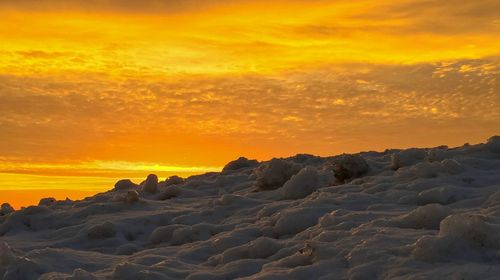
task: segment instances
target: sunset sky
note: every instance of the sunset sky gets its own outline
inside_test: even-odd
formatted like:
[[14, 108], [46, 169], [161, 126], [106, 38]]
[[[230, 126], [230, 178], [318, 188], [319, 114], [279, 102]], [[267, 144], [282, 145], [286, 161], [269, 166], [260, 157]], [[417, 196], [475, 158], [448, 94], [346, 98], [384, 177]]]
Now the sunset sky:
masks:
[[285, 1], [235, 0], [0, 0], [0, 192], [0, 202], [11, 200], [17, 206], [27, 204], [18, 199], [21, 190], [37, 190], [36, 198], [52, 189], [86, 192], [109, 189], [113, 182], [123, 177], [140, 178], [154, 171], [164, 177], [173, 174], [185, 175], [218, 170], [227, 162], [241, 155], [262, 160], [299, 153], [330, 155], [341, 153], [417, 146], [456, 145], [481, 142], [500, 131], [500, 0], [397, 0], [362, 1], [290, 0]]

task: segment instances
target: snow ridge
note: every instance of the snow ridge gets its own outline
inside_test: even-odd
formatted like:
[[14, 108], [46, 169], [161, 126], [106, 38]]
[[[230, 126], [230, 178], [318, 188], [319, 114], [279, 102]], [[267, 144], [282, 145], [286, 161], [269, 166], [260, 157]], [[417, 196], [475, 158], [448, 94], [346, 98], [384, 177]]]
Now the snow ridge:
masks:
[[301, 154], [293, 157], [260, 162], [241, 158], [227, 164], [221, 173], [209, 173], [184, 179], [176, 176], [160, 181], [156, 175], [150, 175], [140, 185], [125, 179], [118, 181], [114, 189], [79, 201], [42, 199], [39, 205], [15, 211], [7, 204], [2, 205], [0, 211], [0, 279], [72, 279], [79, 280], [104, 279], [396, 279], [498, 279], [500, 266], [500, 136], [493, 136], [486, 143], [450, 148], [444, 146], [423, 149], [391, 150], [325, 157]]

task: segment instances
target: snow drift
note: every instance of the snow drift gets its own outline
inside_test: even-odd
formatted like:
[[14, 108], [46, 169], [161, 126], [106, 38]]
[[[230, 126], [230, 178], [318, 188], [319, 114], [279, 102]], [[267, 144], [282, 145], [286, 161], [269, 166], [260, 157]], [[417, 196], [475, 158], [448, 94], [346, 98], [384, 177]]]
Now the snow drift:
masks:
[[0, 213], [0, 279], [79, 279], [353, 279], [498, 279], [500, 270], [500, 137], [492, 137], [484, 144], [448, 148], [444, 146], [426, 149], [392, 150], [326, 157], [303, 155], [260, 162], [242, 157], [227, 164], [221, 172], [182, 178], [175, 176], [162, 180], [152, 173], [140, 185], [127, 180], [119, 180], [112, 190], [78, 201], [57, 201], [51, 198], [42, 199], [39, 205], [15, 211], [7, 204], [1, 205]]

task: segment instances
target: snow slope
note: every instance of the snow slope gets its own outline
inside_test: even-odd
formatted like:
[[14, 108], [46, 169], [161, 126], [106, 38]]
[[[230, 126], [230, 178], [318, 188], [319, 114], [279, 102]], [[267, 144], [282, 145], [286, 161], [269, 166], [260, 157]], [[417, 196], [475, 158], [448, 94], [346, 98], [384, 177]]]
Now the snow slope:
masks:
[[153, 174], [139, 185], [127, 180], [118, 181], [113, 190], [79, 201], [56, 201], [50, 198], [42, 200], [39, 205], [13, 212], [6, 204], [0, 209], [0, 274], [5, 279], [303, 279], [500, 279], [500, 137], [492, 137], [484, 144], [448, 148], [444, 146], [428, 149], [388, 150], [382, 153], [372, 152], [323, 158], [310, 155], [299, 155], [284, 159], [274, 159], [262, 163], [241, 158], [228, 164], [221, 173], [211, 173], [187, 178], [173, 177], [162, 182]]

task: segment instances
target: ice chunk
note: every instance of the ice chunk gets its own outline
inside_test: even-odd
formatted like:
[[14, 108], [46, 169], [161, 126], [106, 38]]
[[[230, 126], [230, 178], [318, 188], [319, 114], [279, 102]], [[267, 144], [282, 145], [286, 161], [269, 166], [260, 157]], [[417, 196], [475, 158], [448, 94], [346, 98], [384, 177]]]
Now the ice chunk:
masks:
[[472, 214], [458, 214], [454, 215], [450, 215], [441, 222], [439, 236], [449, 236], [474, 242], [482, 246], [494, 247], [498, 244], [497, 240], [497, 236], [493, 226], [486, 222], [484, 216]]
[[52, 197], [47, 197], [49, 198], [42, 198], [39, 202], [38, 206], [48, 206], [56, 202], [56, 199]]
[[164, 190], [162, 190], [159, 196], [160, 201], [161, 200], [164, 200], [169, 199], [175, 197], [179, 195], [181, 191], [179, 187], [174, 185], [169, 185], [171, 186], [167, 186]]
[[455, 242], [453, 238], [447, 237], [434, 237], [436, 236], [425, 235], [417, 240], [413, 245], [412, 256], [418, 260], [430, 262], [442, 260], [448, 256], [452, 250]]
[[294, 164], [281, 159], [273, 158], [273, 159], [260, 165], [255, 171], [256, 176], [255, 187], [259, 190], [270, 190], [279, 188], [295, 174], [298, 173], [301, 168], [300, 165]]
[[447, 151], [448, 147], [446, 146], [442, 146], [440, 147], [434, 148], [427, 151], [427, 155], [426, 155], [425, 159], [430, 162], [439, 162], [445, 159], [447, 155]]
[[157, 175], [153, 174], [149, 174], [151, 175], [148, 175], [145, 181], [141, 183], [141, 189], [143, 192], [152, 193], [156, 193], [158, 189], [158, 179]]
[[174, 231], [180, 228], [186, 227], [187, 226], [176, 224], [172, 225], [162, 226], [155, 229], [152, 233], [150, 237], [150, 241], [155, 244], [157, 244], [163, 242], [167, 242], [171, 240]]
[[170, 243], [174, 245], [178, 245], [195, 241], [202, 240], [206, 240], [210, 238], [214, 234], [217, 232], [217, 228], [210, 224], [205, 223], [201, 223], [192, 226], [188, 226], [180, 227], [174, 230], [172, 234], [172, 239], [171, 237]]
[[439, 235], [437, 236], [424, 236], [418, 239], [413, 246], [412, 255], [417, 259], [425, 261], [439, 261], [457, 255], [461, 255], [470, 258], [479, 250], [484, 247], [494, 248], [498, 248], [498, 237], [495, 229], [493, 225], [485, 221], [485, 217], [480, 215], [479, 214], [454, 214], [450, 215], [441, 221]]
[[426, 156], [426, 152], [422, 149], [412, 148], [410, 149], [404, 150], [393, 154], [391, 155], [392, 165], [392, 169], [395, 170], [405, 166], [409, 166], [414, 164], [417, 162], [422, 161]]
[[0, 216], [4, 216], [13, 212], [14, 212], [14, 210], [11, 206], [11, 205], [7, 203], [3, 203], [0, 208]]
[[277, 240], [271, 238], [265, 237], [261, 237], [249, 243], [248, 249], [249, 257], [252, 258], [266, 258], [274, 254], [278, 251], [283, 247]]
[[125, 196], [125, 202], [130, 203], [138, 202], [139, 200], [139, 194], [138, 192], [134, 190], [129, 190]]
[[244, 168], [250, 167], [254, 167], [258, 165], [258, 161], [256, 160], [250, 160], [244, 157], [240, 157], [236, 160], [232, 161], [228, 163], [224, 166], [222, 171], [224, 172], [233, 171]]
[[440, 162], [435, 161], [433, 162], [420, 162], [415, 164], [411, 166], [407, 169], [402, 169], [397, 171], [397, 174], [406, 174], [420, 178], [432, 178], [436, 177], [440, 174], [446, 173], [449, 174], [459, 174], [465, 171], [465, 169], [460, 163], [453, 159], [446, 159]]
[[293, 160], [291, 161], [305, 165], [313, 165], [320, 164], [324, 161], [321, 158], [321, 157], [310, 154], [297, 154], [289, 159]]
[[176, 185], [182, 184], [186, 181], [183, 178], [176, 175], [172, 175], [174, 176], [171, 176], [165, 180], [165, 186]]
[[102, 239], [109, 238], [115, 236], [116, 232], [114, 224], [108, 221], [94, 226], [92, 226], [88, 231], [88, 237], [94, 239]]
[[490, 152], [496, 153], [500, 153], [500, 136], [492, 136], [487, 140], [486, 147]]
[[132, 180], [127, 179], [123, 179], [116, 182], [114, 188], [116, 190], [125, 190], [135, 188], [139, 186], [131, 181]]
[[362, 156], [358, 155], [352, 155], [346, 154], [340, 156], [334, 160], [333, 165], [334, 174], [336, 179], [343, 183], [347, 180], [361, 176], [368, 172], [369, 167], [366, 161]]
[[284, 184], [282, 188], [282, 192], [283, 196], [287, 199], [296, 199], [303, 198], [307, 196], [317, 189], [319, 184], [319, 177], [318, 172], [316, 168], [312, 166], [307, 166], [302, 169], [298, 173], [294, 175]]
[[263, 229], [259, 228], [244, 228], [242, 229], [238, 229], [219, 235], [218, 235], [213, 238], [211, 243], [213, 248], [216, 252], [222, 252], [231, 248], [246, 244], [257, 237], [262, 235]]
[[446, 173], [453, 174], [459, 174], [465, 171], [465, 169], [460, 163], [453, 159], [446, 159], [441, 162], [441, 171]]
[[288, 210], [281, 212], [279, 218], [276, 222], [274, 228], [274, 232], [279, 236], [291, 234], [295, 234], [317, 224], [318, 220], [324, 213], [318, 209], [308, 208], [293, 210]]
[[418, 229], [422, 228], [427, 229], [439, 229], [440, 222], [446, 217], [451, 214], [452, 210], [448, 207], [437, 204], [429, 204], [424, 206], [420, 206], [406, 215], [401, 219], [401, 223], [403, 227], [415, 228]]
[[441, 164], [437, 162], [431, 162], [433, 163], [425, 162], [420, 162], [410, 167], [409, 172], [410, 172], [415, 176], [418, 178], [431, 178], [436, 177], [441, 169]]

